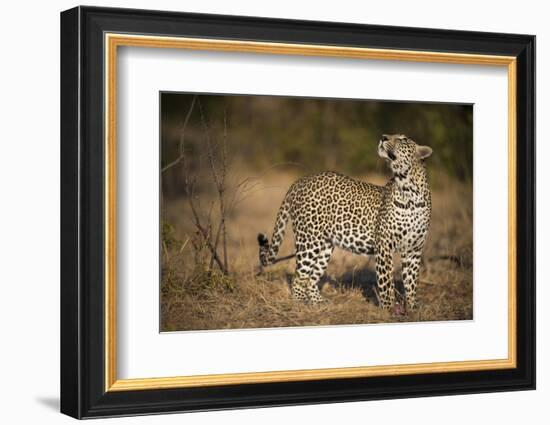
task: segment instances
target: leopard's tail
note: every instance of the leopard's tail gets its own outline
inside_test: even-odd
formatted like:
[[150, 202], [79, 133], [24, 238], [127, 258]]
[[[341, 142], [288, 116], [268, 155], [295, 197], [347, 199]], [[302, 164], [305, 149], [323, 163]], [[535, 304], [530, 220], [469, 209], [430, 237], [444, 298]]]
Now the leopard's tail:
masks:
[[259, 258], [262, 266], [268, 266], [274, 262], [278, 253], [281, 244], [283, 240], [287, 223], [290, 217], [290, 204], [288, 200], [288, 193], [279, 209], [275, 222], [271, 243], [265, 234], [261, 233], [257, 237], [259, 245]]

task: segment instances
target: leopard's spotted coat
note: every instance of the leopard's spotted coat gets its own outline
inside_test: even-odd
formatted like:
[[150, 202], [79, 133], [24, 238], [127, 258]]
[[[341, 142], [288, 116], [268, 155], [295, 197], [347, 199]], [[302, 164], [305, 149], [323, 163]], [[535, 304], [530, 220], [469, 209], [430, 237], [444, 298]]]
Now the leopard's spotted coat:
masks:
[[403, 279], [407, 306], [410, 310], [416, 307], [416, 295], [421, 257], [429, 228], [431, 211], [431, 198], [424, 161], [432, 153], [431, 148], [419, 145], [404, 135], [384, 135], [378, 144], [378, 154], [388, 162], [393, 176], [384, 187], [351, 178], [335, 172], [325, 172], [301, 178], [290, 187], [277, 214], [271, 244], [264, 234], [258, 235], [260, 261], [265, 267], [274, 261], [282, 242], [287, 221], [291, 219], [295, 237], [296, 259], [296, 272], [291, 286], [292, 294], [295, 300], [317, 303], [323, 301], [317, 284], [325, 270], [335, 246], [361, 255], [375, 255], [378, 294], [382, 307], [389, 308], [395, 305], [395, 288], [393, 278], [393, 253], [399, 253], [402, 259]]

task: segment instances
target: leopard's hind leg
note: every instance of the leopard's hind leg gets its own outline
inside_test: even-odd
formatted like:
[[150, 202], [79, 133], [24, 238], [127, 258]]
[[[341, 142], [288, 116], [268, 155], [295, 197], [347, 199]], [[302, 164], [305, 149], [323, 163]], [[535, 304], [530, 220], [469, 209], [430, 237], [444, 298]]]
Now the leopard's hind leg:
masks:
[[308, 290], [307, 292], [309, 277], [306, 273], [298, 273], [297, 271], [293, 278], [291, 285], [291, 289], [292, 299], [295, 301], [303, 303], [307, 303], [309, 298], [308, 297]]
[[323, 301], [318, 285], [317, 285], [326, 268], [333, 250], [332, 244], [324, 240], [306, 241], [304, 237], [299, 239], [296, 244], [296, 273], [292, 285], [292, 290], [293, 298], [298, 301], [307, 302], [315, 305]]
[[320, 293], [318, 283], [325, 272], [334, 249], [332, 242], [326, 240], [321, 242], [320, 247], [313, 249], [314, 254], [318, 252], [314, 262], [313, 269], [310, 276], [309, 285], [310, 291], [308, 295], [312, 303], [315, 304], [324, 301]]

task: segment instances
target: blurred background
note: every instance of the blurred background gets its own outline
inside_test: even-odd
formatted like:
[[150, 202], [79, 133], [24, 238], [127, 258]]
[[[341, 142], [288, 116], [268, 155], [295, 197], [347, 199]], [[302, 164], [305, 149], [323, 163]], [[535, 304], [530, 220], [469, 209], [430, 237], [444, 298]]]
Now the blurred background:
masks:
[[[403, 133], [418, 143], [432, 146], [434, 154], [427, 163], [430, 172], [443, 173], [449, 177], [463, 181], [471, 181], [473, 169], [472, 130], [472, 105], [354, 100], [315, 99], [268, 96], [231, 96], [199, 95], [200, 101], [211, 132], [219, 136], [223, 130], [225, 116], [233, 161], [240, 161], [253, 171], [259, 171], [277, 164], [281, 166], [301, 166], [308, 174], [324, 170], [335, 170], [354, 175], [376, 172], [385, 173], [385, 166], [375, 153], [381, 134]], [[178, 156], [180, 132], [194, 95], [174, 93], [163, 93], [161, 97], [162, 141], [162, 164], [165, 165]], [[196, 155], [204, 145], [204, 134], [199, 108], [195, 106], [186, 129], [186, 147], [190, 156]], [[178, 195], [181, 191], [181, 171], [176, 168], [162, 177], [165, 196]]]
[[[162, 230], [161, 327], [162, 331], [354, 324], [404, 321], [467, 320], [473, 318], [472, 159], [472, 105], [298, 98], [263, 96], [206, 95], [161, 93], [161, 210]], [[257, 234], [261, 232], [270, 236], [279, 206], [290, 185], [302, 176], [325, 170], [334, 170], [375, 184], [384, 185], [390, 176], [384, 161], [378, 157], [377, 147], [381, 134], [401, 133], [434, 150], [426, 162], [433, 203], [432, 220], [424, 252], [418, 296], [421, 306], [418, 311], [402, 316], [377, 308], [375, 263], [372, 257], [358, 256], [336, 249], [320, 284], [323, 297], [330, 302], [320, 310], [291, 301], [289, 287], [294, 271], [294, 259], [282, 261], [259, 272]], [[292, 227], [288, 226], [279, 256], [284, 257], [294, 253]], [[399, 293], [403, 293], [399, 258], [395, 258], [394, 276]]]

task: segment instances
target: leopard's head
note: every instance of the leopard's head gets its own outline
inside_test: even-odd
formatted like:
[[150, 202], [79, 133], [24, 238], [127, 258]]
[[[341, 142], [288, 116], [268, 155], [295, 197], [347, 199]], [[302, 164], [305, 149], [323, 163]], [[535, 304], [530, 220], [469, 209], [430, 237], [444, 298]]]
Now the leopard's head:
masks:
[[417, 164], [421, 163], [432, 154], [432, 149], [428, 146], [419, 145], [411, 139], [404, 135], [400, 134], [394, 134], [392, 135], [383, 135], [378, 146], [378, 152], [379, 156], [387, 161], [394, 175], [402, 176], [406, 175], [411, 168]]

